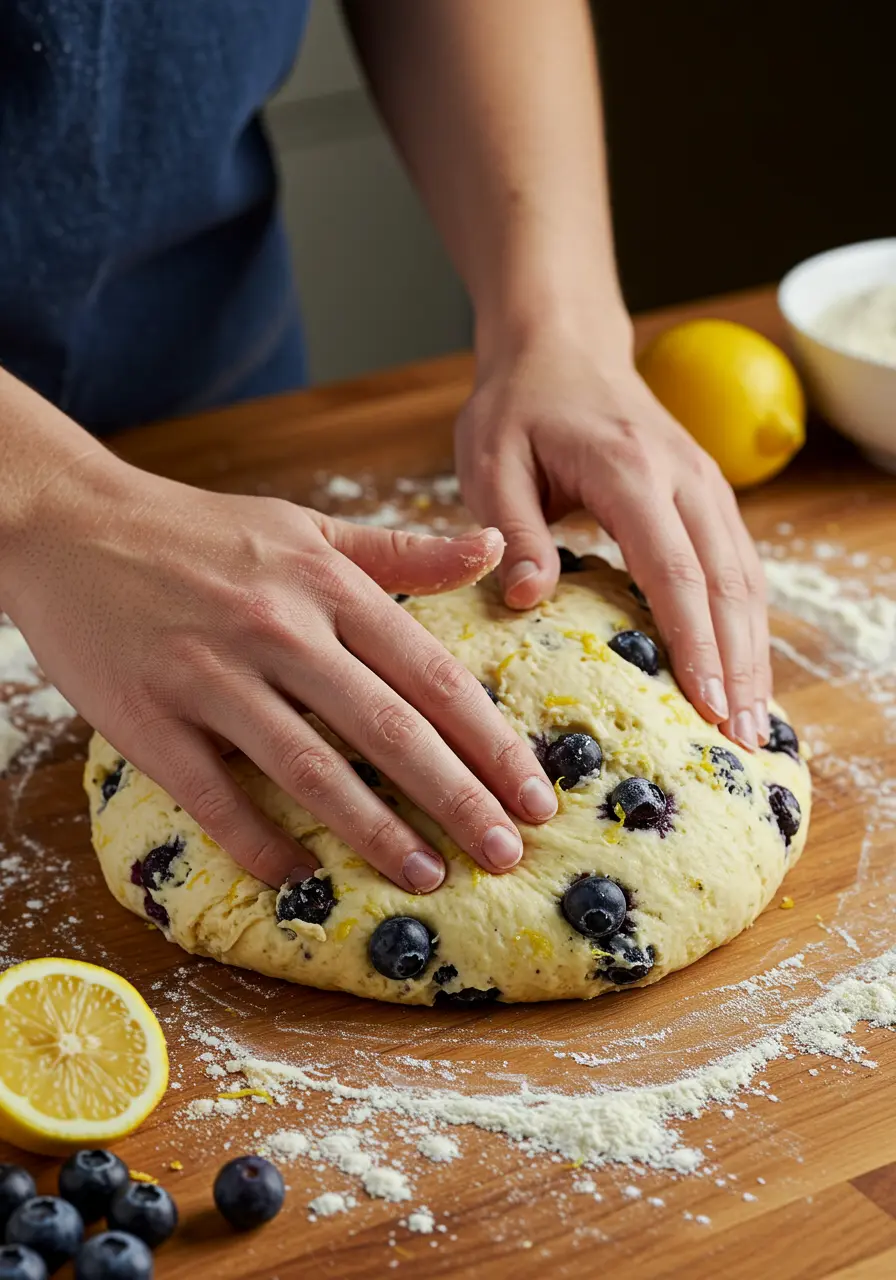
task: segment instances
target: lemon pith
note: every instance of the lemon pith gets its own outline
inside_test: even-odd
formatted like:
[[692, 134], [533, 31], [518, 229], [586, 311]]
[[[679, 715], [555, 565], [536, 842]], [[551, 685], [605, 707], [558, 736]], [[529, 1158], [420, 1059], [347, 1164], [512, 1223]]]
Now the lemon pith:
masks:
[[48, 958], [15, 965], [0, 974], [0, 1136], [29, 1151], [57, 1155], [78, 1146], [111, 1142], [135, 1130], [156, 1106], [168, 1083], [168, 1058], [164, 1037], [156, 1018], [137, 991], [120, 976], [108, 970], [76, 960]]

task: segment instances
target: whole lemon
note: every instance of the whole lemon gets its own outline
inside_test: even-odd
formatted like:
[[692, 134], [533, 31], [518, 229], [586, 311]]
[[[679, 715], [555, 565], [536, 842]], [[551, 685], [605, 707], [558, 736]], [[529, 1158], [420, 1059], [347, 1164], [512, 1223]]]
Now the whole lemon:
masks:
[[677, 324], [660, 334], [638, 358], [638, 370], [655, 396], [712, 457], [735, 489], [762, 483], [779, 472], [805, 442], [805, 399], [796, 371], [784, 353], [766, 338], [741, 324], [715, 319], [700, 319]]

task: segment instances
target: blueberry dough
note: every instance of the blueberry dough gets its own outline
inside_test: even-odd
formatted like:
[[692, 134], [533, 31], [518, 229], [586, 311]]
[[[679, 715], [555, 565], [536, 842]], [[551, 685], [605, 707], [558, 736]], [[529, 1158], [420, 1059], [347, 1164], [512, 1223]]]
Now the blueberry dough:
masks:
[[739, 935], [767, 905], [804, 848], [809, 818], [810, 781], [803, 747], [778, 706], [771, 746], [752, 755], [729, 743], [688, 704], [671, 676], [646, 605], [626, 578], [597, 560], [568, 557], [555, 599], [523, 614], [503, 608], [494, 580], [440, 596], [406, 600], [404, 606], [474, 673], [515, 730], [530, 742], [556, 785], [559, 815], [544, 827], [522, 827], [526, 856], [514, 873], [492, 877], [471, 861], [380, 772], [318, 726], [353, 762], [358, 774], [444, 854], [449, 868], [445, 885], [433, 895], [418, 898], [390, 884], [241, 756], [227, 761], [235, 777], [265, 812], [314, 852], [322, 868], [312, 880], [276, 892], [240, 869], [164, 792], [95, 734], [85, 772], [94, 844], [108, 885], [120, 903], [154, 923], [183, 949], [287, 980], [407, 1004], [471, 1005], [597, 996], [659, 979]]

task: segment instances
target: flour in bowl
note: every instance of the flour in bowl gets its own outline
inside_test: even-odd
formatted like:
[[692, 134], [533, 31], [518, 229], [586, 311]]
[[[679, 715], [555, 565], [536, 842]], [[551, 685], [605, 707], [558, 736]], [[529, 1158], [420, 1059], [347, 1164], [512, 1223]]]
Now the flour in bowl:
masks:
[[896, 366], [896, 283], [885, 283], [860, 293], [839, 300], [824, 311], [814, 326], [818, 337], [857, 356]]

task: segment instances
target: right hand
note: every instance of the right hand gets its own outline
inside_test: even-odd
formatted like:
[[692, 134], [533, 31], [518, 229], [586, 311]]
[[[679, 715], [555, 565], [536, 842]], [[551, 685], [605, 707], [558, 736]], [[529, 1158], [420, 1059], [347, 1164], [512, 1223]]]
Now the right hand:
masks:
[[406, 890], [425, 893], [439, 886], [446, 872], [442, 858], [371, 789], [295, 709], [301, 704], [392, 779], [480, 865], [492, 873], [509, 870], [522, 856], [522, 841], [509, 813], [533, 823], [547, 820], [557, 809], [553, 791], [530, 749], [512, 730], [476, 680], [386, 592], [428, 593], [475, 582], [499, 562], [504, 542], [495, 529], [450, 540], [353, 525], [277, 499], [214, 494], [146, 474], [104, 454], [93, 453], [47, 487], [3, 564], [3, 603], [51, 680], [123, 756], [154, 779], [245, 869], [274, 886], [312, 873], [317, 860], [256, 809], [222, 763], [221, 749], [236, 747], [378, 870]]

